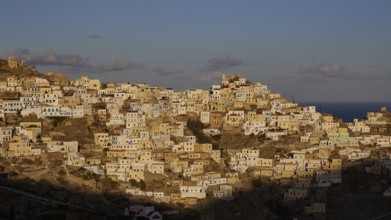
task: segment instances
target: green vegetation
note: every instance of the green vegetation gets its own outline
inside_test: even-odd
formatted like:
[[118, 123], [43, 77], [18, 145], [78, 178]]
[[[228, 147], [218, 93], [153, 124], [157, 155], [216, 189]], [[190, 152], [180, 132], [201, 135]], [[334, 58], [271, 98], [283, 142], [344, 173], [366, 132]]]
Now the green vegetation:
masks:
[[60, 184], [65, 186], [69, 185], [69, 182], [63, 177], [65, 176], [60, 176], [55, 179], [60, 183]]
[[141, 190], [145, 190], [146, 188], [146, 183], [142, 180], [140, 180], [139, 185], [140, 183], [140, 188]]
[[49, 182], [47, 179], [41, 179], [37, 182], [41, 185], [47, 186], [51, 186], [50, 180]]
[[21, 164], [30, 165], [31, 165], [35, 164], [33, 160], [27, 158], [23, 158], [21, 161]]
[[203, 129], [207, 127], [199, 120], [197, 119], [189, 119], [187, 122], [187, 128], [191, 130], [196, 137], [199, 143], [209, 143], [211, 142], [211, 138], [203, 133]]
[[66, 118], [67, 117], [52, 117], [51, 119], [54, 127], [56, 127], [63, 122]]
[[65, 175], [67, 173], [62, 169], [61, 168], [58, 172], [58, 175], [61, 176]]
[[83, 183], [81, 187], [85, 193], [85, 191], [89, 191], [91, 188], [91, 187]]
[[119, 183], [115, 181], [108, 177], [106, 177], [101, 180], [102, 186], [104, 191], [109, 191], [113, 189], [118, 189], [119, 185]]
[[135, 179], [131, 179], [130, 182], [130, 183], [132, 186], [140, 188], [141, 190], [145, 190], [146, 188], [146, 183], [142, 180], [141, 179], [138, 183]]
[[70, 174], [74, 175], [75, 176], [83, 179], [84, 180], [88, 180], [95, 179], [96, 181], [97, 177], [99, 180], [99, 175], [96, 174], [88, 170], [81, 167], [76, 170], [75, 169], [71, 170], [70, 169]]
[[134, 179], [131, 179], [130, 182], [131, 185], [135, 187], [139, 187], [139, 186], [138, 182]]

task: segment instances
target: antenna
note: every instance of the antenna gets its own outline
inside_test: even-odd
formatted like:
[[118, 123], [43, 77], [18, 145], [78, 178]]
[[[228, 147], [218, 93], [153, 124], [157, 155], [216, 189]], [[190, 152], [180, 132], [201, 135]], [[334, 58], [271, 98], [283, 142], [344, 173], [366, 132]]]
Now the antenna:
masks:
[[292, 97], [292, 102], [295, 103], [295, 99], [293, 94]]

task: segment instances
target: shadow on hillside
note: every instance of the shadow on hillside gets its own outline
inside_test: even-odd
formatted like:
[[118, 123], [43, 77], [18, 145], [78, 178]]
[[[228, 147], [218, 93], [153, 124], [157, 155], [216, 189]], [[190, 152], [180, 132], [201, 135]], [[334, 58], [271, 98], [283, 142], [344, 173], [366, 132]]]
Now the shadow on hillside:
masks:
[[[360, 219], [365, 220], [374, 218], [390, 212], [391, 202], [391, 198], [387, 198], [383, 197], [383, 192], [391, 186], [391, 170], [383, 169], [378, 174], [366, 173], [364, 168], [375, 164], [373, 160], [367, 160], [352, 162], [346, 162], [346, 166], [342, 170], [342, 184], [335, 184], [330, 187], [321, 187], [317, 188], [313, 187], [309, 190], [309, 194], [308, 198], [291, 201], [284, 201], [284, 194], [293, 184], [280, 184], [279, 181], [271, 182], [266, 180], [252, 179], [252, 189], [248, 191], [238, 191], [234, 193], [235, 199], [229, 202], [215, 200], [200, 207], [200, 212], [214, 217], [214, 219], [292, 219]], [[327, 214], [305, 214], [304, 207], [309, 206], [313, 203], [321, 203], [326, 202]], [[381, 219], [391, 219], [390, 215]]]
[[[199, 202], [196, 207], [186, 208], [182, 205], [176, 206], [165, 204], [155, 204], [157, 210], [167, 210], [180, 209], [180, 216], [164, 216], [164, 219], [290, 219], [296, 217], [300, 219], [371, 219], [390, 211], [391, 199], [383, 198], [382, 194], [391, 184], [391, 174], [390, 170], [384, 170], [377, 175], [365, 173], [364, 168], [374, 162], [369, 161], [350, 162], [342, 171], [342, 183], [326, 188], [311, 188], [308, 198], [292, 201], [283, 201], [283, 194], [290, 188], [290, 184], [282, 185], [278, 182], [271, 182], [264, 179], [254, 178], [249, 183], [252, 187], [248, 190], [238, 190], [233, 193], [235, 199], [228, 201], [213, 199]], [[58, 186], [42, 183], [37, 183], [30, 179], [20, 179], [0, 177], [0, 187], [11, 187], [12, 191], [0, 188], [0, 219], [54, 219], [58, 220], [67, 219], [133, 219], [123, 215], [126, 206], [137, 204], [153, 204], [148, 199], [136, 201], [129, 196], [118, 191], [90, 193], [79, 190], [70, 190], [63, 186]], [[327, 215], [305, 215], [304, 208], [314, 202], [327, 202]], [[54, 200], [60, 203], [45, 200], [36, 197]], [[25, 194], [14, 192], [19, 190]]]
[[53, 185], [43, 182], [35, 182], [30, 179], [7, 179], [2, 178], [0, 182], [0, 219], [88, 219], [109, 219], [118, 215], [123, 215], [125, 205], [136, 204], [125, 195], [119, 192], [98, 193], [88, 192], [81, 190], [71, 190], [65, 186]]

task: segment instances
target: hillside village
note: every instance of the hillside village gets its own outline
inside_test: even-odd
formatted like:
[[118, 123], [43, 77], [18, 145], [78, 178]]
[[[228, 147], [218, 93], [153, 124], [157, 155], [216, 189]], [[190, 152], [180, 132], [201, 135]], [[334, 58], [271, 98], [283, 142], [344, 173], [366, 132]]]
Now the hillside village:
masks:
[[[27, 177], [36, 182], [73, 187], [89, 192], [119, 191], [140, 204], [168, 204], [172, 212], [158, 212], [151, 206], [125, 206], [125, 216], [142, 216], [149, 219], [162, 219], [167, 213], [180, 215], [182, 210], [206, 209], [198, 215], [200, 219], [222, 219], [224, 212], [204, 208], [220, 201], [227, 205], [240, 199], [244, 192], [268, 189], [263, 196], [273, 202], [251, 210], [266, 219], [282, 217], [281, 211], [275, 208], [275, 202], [290, 210], [289, 215], [301, 219], [330, 219], [332, 194], [342, 194], [351, 190], [372, 192], [384, 198], [391, 197], [391, 115], [385, 107], [376, 112], [369, 112], [365, 118], [346, 123], [328, 114], [322, 114], [313, 106], [301, 106], [271, 91], [266, 84], [250, 82], [239, 74], [221, 75], [221, 84], [211, 85], [210, 90], [195, 89], [177, 92], [170, 88], [153, 87], [147, 84], [109, 83], [83, 76], [75, 80], [70, 80], [60, 73], [41, 74], [24, 62], [9, 58], [0, 62], [0, 172], [7, 174], [7, 181]], [[347, 180], [343, 175], [348, 176], [358, 172], [375, 177], [367, 182]]]

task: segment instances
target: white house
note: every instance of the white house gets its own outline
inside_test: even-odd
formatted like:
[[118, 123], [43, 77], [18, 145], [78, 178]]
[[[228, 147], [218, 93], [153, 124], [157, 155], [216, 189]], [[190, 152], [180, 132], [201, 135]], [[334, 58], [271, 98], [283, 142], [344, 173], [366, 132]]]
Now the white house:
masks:
[[207, 187], [205, 186], [180, 186], [181, 199], [182, 198], [195, 198], [202, 199], [206, 198], [206, 191]]
[[229, 201], [235, 198], [234, 197], [232, 194], [233, 192], [233, 187], [230, 185], [220, 185], [218, 190], [213, 191], [213, 197], [215, 198], [224, 200]]

